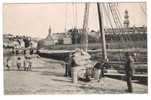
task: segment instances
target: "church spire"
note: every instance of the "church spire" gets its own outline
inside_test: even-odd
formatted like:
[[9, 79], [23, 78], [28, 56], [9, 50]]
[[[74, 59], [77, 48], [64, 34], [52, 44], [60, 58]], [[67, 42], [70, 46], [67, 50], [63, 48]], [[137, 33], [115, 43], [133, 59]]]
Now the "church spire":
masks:
[[49, 24], [48, 34], [47, 39], [52, 39], [51, 26]]
[[49, 25], [48, 33], [51, 34], [51, 26]]

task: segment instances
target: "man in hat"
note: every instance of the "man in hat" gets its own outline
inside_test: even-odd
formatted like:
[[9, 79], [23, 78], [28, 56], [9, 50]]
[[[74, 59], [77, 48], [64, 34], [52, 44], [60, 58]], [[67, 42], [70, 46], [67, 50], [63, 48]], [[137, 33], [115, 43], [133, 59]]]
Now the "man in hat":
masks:
[[68, 76], [71, 77], [71, 67], [72, 57], [71, 59], [72, 55], [70, 53], [69, 55], [65, 60], [65, 76], [68, 77]]

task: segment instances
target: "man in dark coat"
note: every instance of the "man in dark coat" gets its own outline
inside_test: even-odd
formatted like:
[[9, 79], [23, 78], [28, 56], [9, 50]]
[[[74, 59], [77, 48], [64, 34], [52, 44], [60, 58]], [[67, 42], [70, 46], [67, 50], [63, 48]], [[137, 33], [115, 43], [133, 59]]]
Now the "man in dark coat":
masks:
[[68, 55], [70, 56], [65, 59], [65, 75], [67, 78], [67, 76], [71, 77], [71, 61], [72, 59], [70, 54]]
[[128, 92], [132, 93], [133, 92], [132, 81], [131, 82], [134, 72], [134, 60], [132, 56], [131, 56], [129, 52], [126, 52], [125, 56], [126, 58], [125, 68], [126, 72], [126, 77], [128, 89]]

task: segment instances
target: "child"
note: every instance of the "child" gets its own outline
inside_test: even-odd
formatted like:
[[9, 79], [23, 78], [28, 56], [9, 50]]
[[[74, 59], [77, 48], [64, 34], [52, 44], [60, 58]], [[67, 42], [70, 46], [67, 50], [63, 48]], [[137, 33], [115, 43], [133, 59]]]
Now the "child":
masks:
[[17, 64], [18, 71], [20, 71], [21, 65], [21, 58], [19, 56], [17, 59], [16, 65]]
[[28, 71], [31, 70], [32, 62], [31, 63], [31, 58], [27, 56], [25, 57], [24, 66], [24, 71]]
[[29, 57], [28, 60], [28, 70], [32, 71], [31, 70], [32, 64], [31, 57]]
[[28, 62], [27, 61], [28, 57], [26, 55], [24, 62], [24, 71], [28, 71]]
[[10, 69], [11, 63], [11, 61], [9, 57], [8, 57], [6, 61], [6, 66], [9, 72]]

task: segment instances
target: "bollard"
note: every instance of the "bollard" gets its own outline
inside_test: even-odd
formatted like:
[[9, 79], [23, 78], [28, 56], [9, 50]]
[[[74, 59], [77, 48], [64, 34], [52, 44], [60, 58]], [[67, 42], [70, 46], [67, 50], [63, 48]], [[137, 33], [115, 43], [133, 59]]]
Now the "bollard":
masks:
[[72, 83], [76, 83], [74, 84], [78, 83], [78, 70], [77, 69], [79, 68], [75, 67], [72, 67]]

